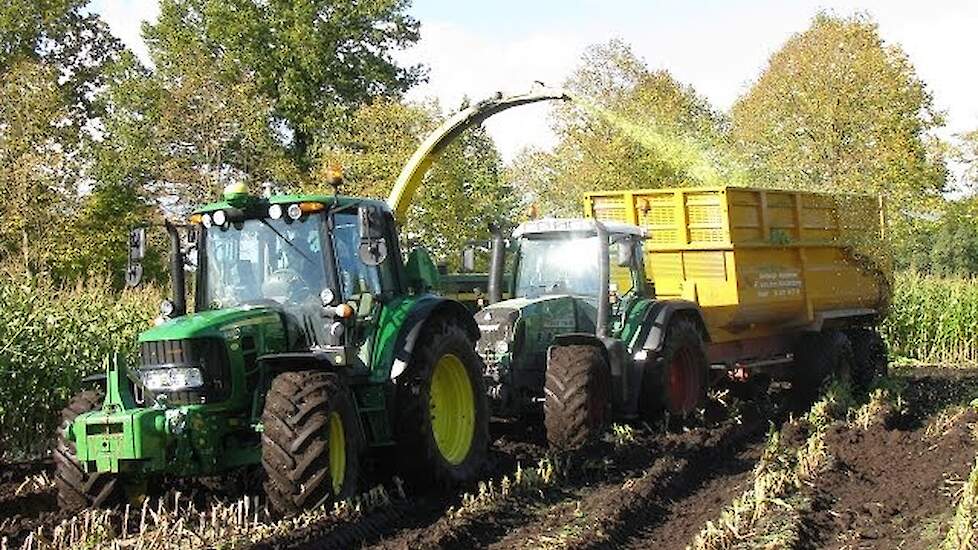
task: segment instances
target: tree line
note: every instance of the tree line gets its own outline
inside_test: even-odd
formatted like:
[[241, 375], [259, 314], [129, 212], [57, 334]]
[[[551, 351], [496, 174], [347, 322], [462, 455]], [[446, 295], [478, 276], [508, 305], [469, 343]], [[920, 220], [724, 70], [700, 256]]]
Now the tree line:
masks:
[[[228, 182], [243, 181], [254, 190], [331, 191], [324, 174], [329, 166], [342, 165], [346, 178], [343, 194], [384, 197], [419, 140], [459, 106], [407, 102], [403, 94], [426, 78], [426, 67], [398, 64], [395, 54], [420, 40], [420, 23], [408, 15], [409, 0], [259, 2], [255, 0], [161, 0], [159, 20], [142, 28], [150, 59], [142, 60], [113, 37], [85, 0], [10, 0], [0, 7], [0, 182], [7, 197], [0, 205], [0, 260], [9, 270], [68, 284], [107, 273], [118, 286], [124, 273], [126, 234], [131, 227], [185, 215], [193, 205], [213, 199]], [[950, 182], [947, 159], [954, 157], [974, 173], [978, 168], [978, 130], [949, 143], [933, 137], [944, 118], [903, 50], [884, 42], [870, 17], [817, 14], [808, 29], [790, 38], [771, 58], [761, 75], [727, 113], [717, 110], [691, 86], [647, 65], [618, 39], [589, 47], [565, 85], [585, 101], [557, 106], [551, 122], [559, 140], [554, 150], [525, 150], [507, 167], [484, 129], [472, 129], [441, 155], [412, 207], [404, 235], [429, 247], [437, 258], [453, 263], [464, 242], [484, 237], [489, 222], [513, 225], [532, 202], [548, 213], [576, 214], [583, 190], [725, 183], [843, 191], [876, 191], [887, 195], [899, 265], [942, 273], [978, 273], [978, 236], [972, 196], [950, 202], [945, 196]], [[161, 236], [146, 266], [150, 277], [163, 276]]]

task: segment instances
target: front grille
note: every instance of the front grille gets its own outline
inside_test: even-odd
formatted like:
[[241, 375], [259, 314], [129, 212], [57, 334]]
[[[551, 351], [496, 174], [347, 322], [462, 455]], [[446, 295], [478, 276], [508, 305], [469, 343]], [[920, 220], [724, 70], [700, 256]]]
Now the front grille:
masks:
[[[197, 339], [165, 340], [143, 342], [140, 346], [140, 371], [172, 367], [195, 367], [201, 369], [204, 382], [203, 388], [193, 390], [165, 392], [169, 404], [180, 405], [205, 402], [209, 403], [222, 401], [230, 397], [231, 381], [229, 359], [224, 341], [218, 338], [195, 338]], [[154, 402], [158, 394], [147, 390], [143, 400], [146, 404]]]

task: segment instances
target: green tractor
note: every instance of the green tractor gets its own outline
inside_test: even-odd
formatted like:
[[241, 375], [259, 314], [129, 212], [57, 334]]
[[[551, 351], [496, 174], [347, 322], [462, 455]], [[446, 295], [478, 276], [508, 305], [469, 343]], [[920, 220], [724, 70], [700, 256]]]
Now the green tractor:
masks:
[[118, 358], [62, 411], [64, 423], [54, 454], [60, 505], [67, 509], [107, 506], [139, 495], [160, 479], [217, 476], [250, 469], [263, 475], [268, 505], [274, 513], [287, 515], [355, 494], [362, 459], [386, 457], [398, 464], [400, 474], [420, 484], [452, 484], [474, 479], [481, 471], [488, 447], [488, 406], [482, 378], [483, 364], [473, 347], [480, 334], [471, 314], [460, 303], [429, 294], [434, 266], [421, 249], [403, 260], [392, 210], [385, 202], [337, 196], [307, 195], [252, 196], [241, 186], [228, 186], [222, 201], [197, 209], [187, 227], [188, 239], [197, 246], [194, 313], [188, 313], [184, 278], [185, 261], [180, 230], [169, 224], [173, 297], [163, 305], [159, 324], [140, 334], [138, 359]]
[[[516, 418], [543, 414], [547, 438], [551, 446], [562, 449], [577, 449], [600, 435], [612, 418], [653, 418], [665, 412], [686, 416], [704, 403], [709, 371], [704, 342], [706, 333], [699, 309], [694, 302], [656, 299], [652, 285], [646, 276], [643, 259], [644, 229], [632, 225], [588, 219], [544, 219], [525, 222], [514, 230], [510, 244], [513, 251], [511, 280], [508, 286], [504, 280], [506, 238], [498, 231], [494, 231], [488, 288], [489, 306], [474, 314], [482, 335], [476, 347], [486, 364], [485, 380], [493, 416]], [[501, 300], [504, 286], [512, 290], [512, 299]]]

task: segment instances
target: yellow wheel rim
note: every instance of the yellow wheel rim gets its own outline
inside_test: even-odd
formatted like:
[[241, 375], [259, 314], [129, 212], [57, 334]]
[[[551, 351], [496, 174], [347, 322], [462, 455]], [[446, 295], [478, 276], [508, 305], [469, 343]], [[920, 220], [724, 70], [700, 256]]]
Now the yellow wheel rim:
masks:
[[436, 363], [432, 377], [430, 395], [430, 408], [432, 429], [435, 441], [440, 452], [447, 462], [454, 465], [460, 464], [468, 456], [472, 443], [475, 426], [475, 402], [472, 385], [464, 365], [456, 355], [446, 354]]
[[329, 419], [329, 465], [333, 491], [334, 495], [338, 495], [342, 490], [345, 474], [345, 435], [342, 420], [340, 416], [337, 412], [331, 412]]

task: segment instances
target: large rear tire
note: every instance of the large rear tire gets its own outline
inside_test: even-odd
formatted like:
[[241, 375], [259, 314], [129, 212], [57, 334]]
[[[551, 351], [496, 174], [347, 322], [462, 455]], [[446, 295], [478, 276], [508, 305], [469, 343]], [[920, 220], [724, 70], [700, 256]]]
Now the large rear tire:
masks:
[[266, 397], [262, 418], [262, 463], [266, 475], [265, 490], [271, 510], [278, 515], [291, 515], [354, 495], [359, 469], [360, 429], [348, 387], [338, 373], [315, 371], [282, 373], [275, 377]]
[[103, 402], [104, 394], [98, 390], [86, 390], [75, 395], [61, 412], [62, 420], [61, 428], [58, 432], [54, 451], [55, 473], [55, 482], [58, 492], [58, 502], [61, 509], [67, 511], [77, 511], [88, 508], [106, 508], [120, 503], [125, 493], [116, 475], [105, 473], [87, 473], [76, 457], [76, 446], [74, 441], [65, 438], [64, 430], [81, 414], [97, 410]]
[[801, 336], [795, 347], [795, 364], [792, 368], [791, 383], [791, 398], [800, 408], [806, 408], [815, 401], [826, 383], [833, 378], [840, 383], [851, 386], [854, 367], [853, 350], [849, 338], [842, 332], [835, 330], [816, 333], [806, 333]]
[[888, 370], [888, 350], [885, 342], [877, 331], [867, 328], [855, 328], [845, 332], [851, 343], [853, 358], [853, 365], [852, 380], [854, 389], [860, 392], [866, 392], [877, 378], [886, 377]]
[[414, 350], [409, 369], [396, 380], [396, 432], [400, 470], [408, 480], [423, 488], [433, 483], [445, 487], [474, 480], [479, 476], [485, 463], [489, 441], [489, 415], [488, 400], [483, 381], [483, 362], [475, 352], [473, 341], [458, 324], [448, 319], [437, 319], [422, 332]]
[[666, 412], [673, 417], [685, 417], [704, 405], [707, 392], [709, 366], [703, 339], [697, 324], [688, 319], [679, 318], [669, 324], [661, 354], [661, 363], [648, 365], [643, 373], [641, 401], [640, 407], [644, 417], [651, 420]]
[[547, 365], [545, 383], [544, 420], [548, 442], [551, 447], [562, 450], [572, 450], [579, 449], [600, 436], [610, 419], [610, 370], [601, 349], [590, 345], [565, 345], [551, 348]]

